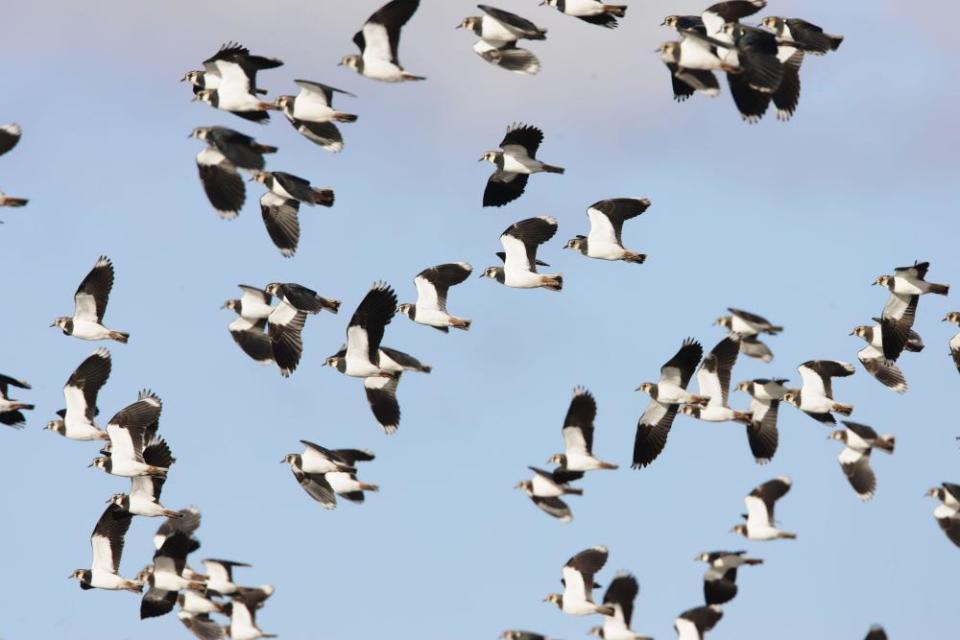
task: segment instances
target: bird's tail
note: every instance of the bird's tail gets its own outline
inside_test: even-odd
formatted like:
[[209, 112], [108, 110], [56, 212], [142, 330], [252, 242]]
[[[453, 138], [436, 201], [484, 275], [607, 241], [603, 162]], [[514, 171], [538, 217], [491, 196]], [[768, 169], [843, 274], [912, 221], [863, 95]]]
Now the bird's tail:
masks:
[[566, 495], [583, 496], [583, 489], [577, 488], [568, 488], [563, 489], [564, 494]]
[[359, 483], [360, 490], [364, 491], [379, 492], [379, 486], [374, 484]]
[[123, 589], [133, 592], [138, 594], [142, 592], [143, 585], [140, 581], [136, 581], [126, 580], [123, 585]]
[[711, 397], [700, 395], [691, 395], [690, 399], [686, 404], [705, 406], [709, 403]]
[[274, 146], [265, 145], [261, 144], [254, 144], [253, 148], [260, 153], [264, 154], [269, 153], [274, 153], [279, 149]]
[[627, 9], [627, 5], [603, 5], [603, 13], [623, 18], [625, 15]]
[[524, 36], [528, 39], [533, 40], [545, 40], [547, 36], [547, 29], [538, 29], [536, 34], [527, 36]]
[[125, 344], [128, 342], [130, 335], [129, 333], [111, 330], [109, 333], [109, 338], [118, 342]]
[[930, 293], [942, 295], [948, 295], [950, 287], [947, 285], [940, 284], [928, 283], [928, 288], [927, 292]]
[[188, 585], [188, 589], [196, 591], [202, 592], [206, 589], [206, 585], [202, 582], [190, 582]]
[[341, 305], [341, 301], [333, 299], [327, 299], [321, 297], [320, 300], [321, 307], [328, 310], [334, 314], [338, 313], [339, 309]]
[[3, 201], [4, 206], [17, 207], [22, 207], [26, 205], [29, 200], [24, 198], [12, 197], [6, 197]]
[[844, 36], [836, 36], [833, 35], [829, 36], [830, 42], [830, 50], [836, 51], [840, 46], [844, 39]]
[[544, 281], [544, 287], [549, 289], [553, 291], [561, 291], [563, 284], [563, 278], [562, 274], [557, 274], [553, 276], [544, 276], [543, 283]]
[[742, 424], [748, 425], [752, 424], [753, 415], [752, 412], [742, 412], [734, 411], [734, 421], [738, 422]]
[[469, 330], [472, 323], [472, 321], [468, 319], [461, 318], [455, 317], [451, 317], [450, 322], [452, 327], [463, 330]]
[[148, 475], [154, 476], [162, 478], [167, 478], [168, 469], [166, 468], [148, 465], [147, 469]]
[[618, 469], [619, 467], [617, 464], [601, 461], [599, 463], [599, 469], [614, 470]]
[[895, 437], [892, 435], [881, 435], [874, 444], [879, 449], [891, 454], [894, 453], [895, 445]]
[[162, 515], [168, 518], [182, 518], [184, 514], [172, 510], [166, 509], [162, 511]]
[[849, 416], [853, 413], [854, 407], [851, 405], [847, 405], [839, 403], [834, 403], [832, 409], [832, 410], [845, 416]]
[[745, 564], [753, 566], [763, 564], [763, 559], [755, 558], [744, 558], [744, 562]]
[[281, 110], [281, 107], [273, 103], [260, 101], [257, 106], [257, 110], [262, 111], [277, 110]]
[[646, 254], [639, 254], [631, 252], [626, 252], [622, 260], [629, 263], [643, 264], [646, 259]]
[[771, 335], [780, 333], [784, 330], [784, 326], [771, 326], [768, 330], [768, 331]]
[[413, 75], [406, 72], [403, 72], [402, 79], [406, 81], [422, 81], [427, 79], [426, 77], [422, 76]]
[[615, 610], [613, 606], [607, 605], [598, 606], [596, 611], [602, 615], [611, 616], [615, 615]]
[[333, 119], [338, 122], [350, 123], [357, 121], [358, 117], [357, 115], [339, 112], [334, 112]]
[[778, 536], [778, 538], [783, 539], [794, 539], [798, 538], [796, 533], [786, 532], [780, 532]]
[[432, 366], [430, 365], [422, 365], [416, 370], [423, 373], [428, 374], [432, 372]]
[[320, 189], [314, 187], [313, 192], [314, 196], [313, 203], [328, 207], [333, 207], [335, 199], [334, 190], [327, 188]]
[[565, 173], [565, 169], [561, 167], [547, 164], [542, 162], [542, 167], [543, 171], [548, 173], [563, 174]]
[[34, 410], [36, 405], [31, 404], [23, 403], [14, 403], [10, 409], [11, 411], [18, 410]]

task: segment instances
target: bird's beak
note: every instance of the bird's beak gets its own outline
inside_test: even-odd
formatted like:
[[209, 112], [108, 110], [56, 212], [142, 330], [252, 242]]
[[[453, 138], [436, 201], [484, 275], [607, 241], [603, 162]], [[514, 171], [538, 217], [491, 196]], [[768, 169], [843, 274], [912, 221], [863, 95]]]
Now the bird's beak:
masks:
[[463, 26], [462, 22], [455, 27], [455, 29], [461, 29]]
[[341, 61], [337, 63], [337, 66], [343, 66], [343, 64], [342, 59]]
[[56, 326], [56, 322], [54, 322], [50, 324], [50, 326], [51, 328]]
[[481, 162], [485, 160], [486, 159], [485, 156], [478, 158], [478, 162]]
[[851, 331], [848, 335], [850, 336], [854, 336], [855, 335], [855, 331]]
[[71, 574], [67, 576], [67, 579], [72, 579], [74, 578], [74, 574], [71, 573]]
[[942, 320], [942, 322], [947, 322], [949, 320], [949, 316], [945, 316]]
[[108, 504], [113, 501], [111, 500], [113, 499], [112, 497], [110, 498], [106, 501], [105, 500], [105, 504]]
[[195, 102], [200, 100], [200, 99], [199, 95], [195, 95], [191, 98], [191, 102]]
[[89, 468], [94, 466], [94, 462], [92, 461], [86, 466]]

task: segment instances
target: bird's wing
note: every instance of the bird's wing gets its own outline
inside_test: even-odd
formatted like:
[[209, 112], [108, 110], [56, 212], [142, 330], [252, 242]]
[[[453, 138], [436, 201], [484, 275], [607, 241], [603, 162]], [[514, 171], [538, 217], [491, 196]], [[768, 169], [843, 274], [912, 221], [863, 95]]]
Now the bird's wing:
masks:
[[397, 300], [396, 294], [390, 286], [382, 282], [377, 282], [368, 292], [352, 316], [347, 329], [347, 351], [359, 354], [363, 353], [372, 363], [377, 363], [379, 359], [379, 348], [386, 325], [390, 323], [396, 312]]
[[661, 367], [660, 384], [667, 383], [676, 385], [686, 388], [702, 356], [703, 350], [701, 345], [691, 338], [687, 338], [674, 356]]
[[79, 286], [75, 294], [75, 318], [92, 322], [101, 323], [107, 305], [114, 280], [114, 270], [111, 260], [105, 256], [101, 256]]
[[355, 35], [354, 41], [360, 48], [364, 57], [372, 57], [380, 60], [389, 61], [399, 66], [398, 50], [401, 28], [412, 17], [419, 5], [419, 0], [392, 0], [376, 11], [363, 26], [362, 31]]
[[133, 515], [114, 504], [110, 504], [105, 510], [98, 521], [91, 536], [92, 558], [92, 570], [118, 574], [124, 543], [124, 539], [132, 519]]
[[522, 151], [522, 153], [530, 158], [535, 158], [536, 153], [543, 139], [543, 132], [535, 126], [514, 124], [509, 127], [499, 146], [506, 152], [511, 152], [515, 154]]
[[376, 376], [363, 379], [366, 396], [372, 412], [386, 433], [394, 433], [398, 427], [401, 413], [396, 394], [399, 379], [393, 377]]
[[71, 375], [64, 388], [64, 394], [67, 407], [67, 412], [71, 414], [78, 413], [85, 416], [87, 420], [92, 420], [97, 412], [97, 398], [100, 390], [110, 376], [112, 365], [111, 354], [107, 349], [101, 348], [84, 360], [80, 365]]
[[650, 205], [649, 200], [634, 198], [614, 198], [596, 202], [588, 208], [587, 213], [591, 223], [591, 236], [595, 232], [604, 236], [609, 242], [622, 246], [622, 228], [625, 221], [641, 215]]

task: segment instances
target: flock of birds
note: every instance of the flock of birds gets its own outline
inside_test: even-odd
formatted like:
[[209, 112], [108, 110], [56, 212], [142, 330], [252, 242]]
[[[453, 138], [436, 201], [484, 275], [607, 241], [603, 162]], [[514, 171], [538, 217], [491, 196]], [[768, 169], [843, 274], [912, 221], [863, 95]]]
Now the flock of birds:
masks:
[[[102, 449], [89, 465], [130, 481], [129, 492], [112, 495], [91, 536], [92, 564], [71, 574], [86, 589], [143, 591], [141, 618], [164, 615], [179, 607], [177, 616], [197, 638], [247, 640], [266, 637], [254, 619], [274, 587], [243, 587], [234, 582], [233, 569], [250, 565], [225, 560], [203, 559], [206, 574], [195, 572], [186, 561], [201, 545], [194, 535], [201, 522], [198, 508], [168, 509], [159, 499], [175, 457], [158, 431], [163, 402], [149, 389], [99, 427], [97, 397], [112, 372], [111, 352], [100, 347], [77, 367], [62, 388], [66, 406], [45, 428], [71, 440], [98, 442]], [[774, 354], [764, 340], [784, 330], [758, 314], [734, 308], [714, 322], [727, 333], [705, 357], [700, 343], [689, 337], [661, 368], [658, 380], [638, 387], [650, 400], [636, 427], [632, 468], [644, 468], [662, 455], [677, 414], [699, 421], [743, 424], [752, 457], [763, 465], [778, 451], [778, 408], [784, 402], [829, 427], [855, 408], [834, 398], [833, 380], [855, 374], [855, 365], [839, 360], [810, 360], [799, 365], [800, 387], [776, 376], [739, 382], [734, 389], [751, 397], [740, 410], [729, 406], [733, 369], [740, 355], [771, 363]], [[662, 23], [677, 30], [681, 39], [659, 47], [677, 100], [720, 91], [714, 71], [726, 72], [733, 99], [745, 120], [758, 120], [773, 102], [781, 119], [789, 119], [799, 101], [799, 71], [804, 55], [835, 51], [843, 40], [804, 20], [765, 17], [757, 27], [739, 22], [766, 7], [766, 0], [732, 0], [711, 6], [698, 16], [668, 16]], [[449, 289], [467, 281], [474, 268], [464, 261], [427, 267], [414, 277], [416, 301], [400, 303], [392, 286], [378, 281], [367, 291], [347, 323], [344, 342], [324, 363], [346, 376], [361, 379], [372, 414], [386, 435], [396, 433], [401, 420], [397, 386], [404, 372], [430, 373], [431, 369], [415, 357], [382, 344], [387, 326], [397, 314], [444, 333], [471, 328], [472, 320], [447, 311]], [[299, 205], [334, 206], [334, 192], [293, 174], [265, 169], [265, 156], [278, 150], [224, 126], [196, 127], [191, 135], [207, 144], [195, 160], [210, 205], [225, 219], [236, 218], [247, 197], [241, 171], [266, 189], [259, 201], [268, 236], [284, 257], [293, 257], [299, 244]], [[354, 94], [315, 81], [295, 80], [299, 93], [265, 101], [256, 75], [284, 64], [230, 42], [182, 78], [192, 86], [194, 99], [252, 122], [265, 123], [279, 110], [302, 136], [329, 152], [339, 152], [345, 143], [337, 125], [359, 119], [333, 108], [334, 96]], [[235, 316], [227, 328], [237, 345], [253, 360], [290, 377], [302, 359], [307, 316], [338, 312], [342, 303], [300, 284], [275, 282], [261, 288], [240, 284], [241, 296], [223, 303]], [[904, 352], [922, 352], [925, 343], [913, 328], [921, 295], [948, 295], [949, 286], [926, 281], [929, 263], [919, 262], [875, 279], [890, 294], [878, 317], [850, 332], [867, 343], [856, 355], [864, 369], [886, 387], [901, 394], [909, 387], [897, 361]], [[564, 498], [585, 493], [573, 484], [592, 471], [620, 468], [593, 454], [597, 401], [588, 389], [576, 387], [562, 426], [563, 452], [548, 457], [551, 470], [529, 466], [532, 477], [516, 484], [542, 512], [565, 523], [574, 517]], [[575, 554], [562, 568], [563, 591], [544, 598], [568, 615], [601, 617], [591, 633], [606, 640], [643, 640], [631, 630], [633, 605], [640, 588], [635, 576], [621, 571], [612, 578], [600, 604], [593, 600], [594, 579], [607, 562], [608, 550], [600, 545]], [[282, 457], [303, 490], [324, 508], [334, 509], [338, 497], [358, 504], [379, 486], [358, 479], [358, 465], [376, 459], [369, 449], [330, 449], [303, 439], [304, 451]], [[342, 57], [340, 64], [367, 78], [388, 82], [425, 80], [404, 70], [398, 56], [401, 29], [418, 9], [419, 0], [392, 0], [375, 12], [353, 38], [361, 53]], [[500, 265], [488, 267], [479, 275], [511, 288], [563, 290], [563, 274], [539, 272], [538, 248], [557, 234], [558, 220], [544, 215], [514, 222], [500, 236]], [[496, 166], [483, 193], [483, 206], [502, 207], [519, 198], [534, 173], [564, 174], [564, 168], [536, 159], [544, 134], [533, 125], [512, 124], [498, 147], [479, 158]], [[537, 74], [541, 64], [534, 54], [517, 46], [518, 40], [545, 40], [547, 32], [523, 17], [486, 5], [478, 5], [483, 15], [466, 17], [459, 26], [479, 38], [473, 48], [485, 61], [514, 73]], [[696, 557], [709, 566], [704, 576], [704, 604], [681, 613], [673, 623], [681, 640], [702, 639], [723, 617], [723, 606], [737, 596], [737, 569], [764, 562], [742, 551], [710, 551]], [[647, 255], [623, 247], [623, 225], [652, 206], [647, 198], [602, 199], [588, 207], [589, 232], [571, 239], [563, 246], [589, 258], [643, 265]], [[73, 315], [56, 318], [51, 326], [81, 340], [128, 342], [131, 334], [107, 327], [104, 318], [114, 280], [114, 264], [102, 255], [75, 291]], [[837, 460], [858, 498], [869, 501], [877, 489], [870, 452], [894, 453], [895, 437], [844, 419], [828, 437], [844, 445]], [[774, 520], [774, 504], [791, 490], [791, 478], [782, 476], [760, 484], [744, 498], [747, 514], [731, 531], [755, 542], [797, 538]], [[119, 575], [124, 539], [134, 516], [164, 518], [154, 538], [154, 559], [132, 580]], [[546, 0], [542, 3], [590, 24], [614, 29], [628, 7], [590, 0]], [[933, 515], [949, 539], [960, 547], [960, 485], [944, 483], [926, 493], [940, 502]], [[33, 405], [11, 398], [11, 388], [31, 389], [28, 383], [0, 375], [0, 424], [22, 428]], [[21, 138], [19, 126], [0, 126], [0, 155], [11, 150]], [[501, 634], [507, 640], [540, 640], [544, 635], [512, 629]], [[950, 339], [950, 354], [960, 372], [960, 336]], [[28, 201], [0, 194], [0, 206], [22, 206]], [[960, 326], [960, 312], [950, 312], [944, 320]], [[882, 628], [874, 627], [867, 638], [886, 638]], [[696, 373], [697, 392], [687, 390]]]

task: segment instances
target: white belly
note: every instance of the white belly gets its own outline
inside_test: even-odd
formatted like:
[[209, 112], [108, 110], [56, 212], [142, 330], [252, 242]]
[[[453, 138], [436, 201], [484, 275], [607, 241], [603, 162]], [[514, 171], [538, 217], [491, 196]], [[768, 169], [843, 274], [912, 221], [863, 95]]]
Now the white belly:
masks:
[[701, 409], [699, 420], [713, 422], [723, 422], [733, 420], [734, 416], [733, 410], [726, 407], [712, 406], [708, 406]]
[[505, 153], [503, 157], [503, 171], [521, 174], [531, 174], [541, 171], [541, 163], [536, 160], [528, 158], [519, 158]]
[[163, 507], [155, 501], [147, 498], [139, 494], [134, 494], [130, 496], [129, 511], [135, 515], [150, 517], [155, 517], [163, 515], [164, 511]]
[[575, 16], [588, 16], [603, 14], [603, 4], [594, 0], [566, 0], [564, 14]]
[[440, 327], [445, 327], [450, 326], [450, 322], [451, 316], [444, 312], [434, 309], [424, 309], [418, 306], [416, 306], [415, 322], [429, 326]]
[[325, 478], [332, 488], [337, 493], [348, 493], [360, 490], [360, 483], [356, 480], [352, 479], [349, 473], [339, 472], [325, 474]]
[[124, 589], [126, 581], [116, 574], [94, 570], [92, 569], [90, 585], [96, 588], [111, 590], [117, 590]]
[[403, 80], [403, 72], [399, 67], [388, 61], [373, 58], [363, 57], [363, 70], [362, 75], [372, 79], [388, 82], [397, 82]]
[[109, 338], [109, 330], [97, 323], [86, 320], [75, 320], [74, 321], [72, 336], [86, 340], [102, 340]]
[[587, 246], [588, 250], [587, 254], [589, 257], [607, 260], [619, 260], [623, 258], [626, 252], [623, 248], [615, 244], [599, 241], [594, 241], [588, 237], [588, 242]]
[[690, 394], [684, 389], [678, 386], [670, 384], [659, 384], [657, 390], [657, 400], [664, 404], [677, 404], [686, 402], [690, 398]]
[[588, 615], [596, 613], [596, 605], [582, 600], [569, 600], [566, 596], [563, 600], [563, 612], [572, 615]]
[[294, 100], [293, 117], [296, 119], [311, 122], [323, 123], [332, 121], [335, 113], [334, 109], [315, 101], [311, 102], [306, 102], [299, 100]]

